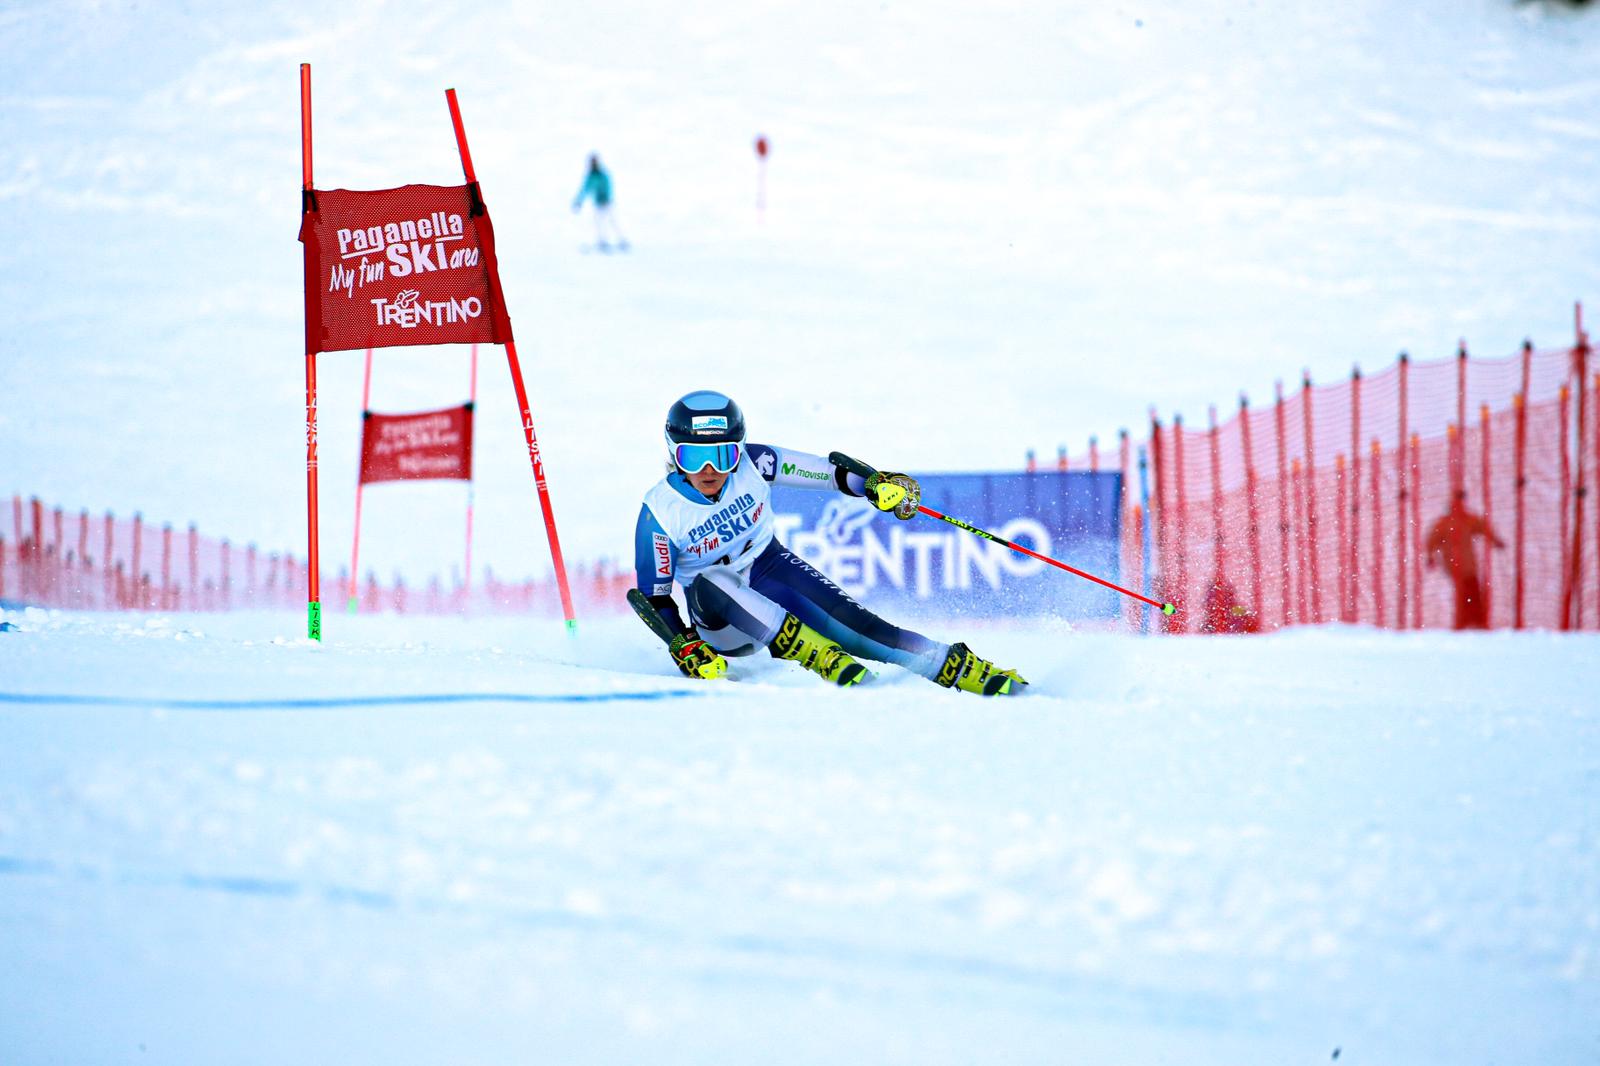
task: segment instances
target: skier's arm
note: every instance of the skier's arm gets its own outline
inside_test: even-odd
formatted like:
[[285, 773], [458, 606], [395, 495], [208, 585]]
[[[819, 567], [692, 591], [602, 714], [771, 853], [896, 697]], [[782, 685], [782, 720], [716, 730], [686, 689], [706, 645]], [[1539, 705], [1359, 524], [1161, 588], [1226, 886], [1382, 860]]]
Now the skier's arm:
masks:
[[752, 443], [747, 449], [751, 457], [766, 480], [779, 485], [815, 489], [835, 489], [847, 495], [858, 497], [868, 497], [864, 478], [832, 464], [828, 459], [794, 449]]
[[793, 449], [754, 444], [748, 446], [749, 453], [765, 479], [776, 484], [810, 488], [834, 488], [847, 495], [867, 499], [881, 510], [892, 511], [899, 519], [908, 519], [915, 515], [921, 498], [920, 486], [915, 479], [905, 474], [882, 472], [866, 478], [835, 465], [828, 459]]
[[675, 633], [691, 633], [691, 628], [684, 622], [678, 607], [671, 594], [674, 577], [673, 547], [670, 539], [648, 505], [643, 505], [636, 526], [635, 550], [636, 554], [636, 585], [645, 595], [661, 617]]
[[776, 485], [814, 489], [839, 488], [844, 491], [837, 479], [841, 472], [825, 458], [792, 449], [760, 444], [749, 444], [747, 454], [765, 480]]
[[674, 572], [672, 543], [647, 504], [642, 507], [636, 527], [636, 574], [637, 586], [673, 634], [667, 646], [675, 664], [686, 676], [703, 679], [715, 679], [723, 676], [727, 669], [726, 660], [712, 647], [704, 642], [696, 630], [685, 623], [671, 594]]

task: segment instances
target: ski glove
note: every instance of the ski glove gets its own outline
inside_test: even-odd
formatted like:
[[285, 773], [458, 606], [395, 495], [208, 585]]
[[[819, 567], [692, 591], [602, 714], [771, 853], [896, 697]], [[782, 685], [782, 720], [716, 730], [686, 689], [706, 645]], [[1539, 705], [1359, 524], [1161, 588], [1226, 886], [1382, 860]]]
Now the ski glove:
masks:
[[697, 632], [691, 630], [674, 636], [668, 648], [680, 670], [689, 678], [714, 679], [724, 676], [727, 669], [727, 661], [701, 638]]
[[921, 498], [920, 484], [913, 478], [901, 473], [877, 472], [867, 478], [865, 484], [866, 497], [881, 511], [892, 511], [900, 520], [908, 520], [916, 514]]

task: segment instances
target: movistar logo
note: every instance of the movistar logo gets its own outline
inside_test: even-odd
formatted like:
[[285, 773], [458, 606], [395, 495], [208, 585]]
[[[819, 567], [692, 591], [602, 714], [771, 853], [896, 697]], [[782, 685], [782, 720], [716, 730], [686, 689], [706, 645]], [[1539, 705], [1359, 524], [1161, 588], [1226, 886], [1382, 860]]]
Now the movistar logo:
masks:
[[786, 462], [781, 465], [781, 472], [785, 475], [796, 475], [813, 480], [826, 481], [831, 480], [831, 476], [825, 472], [815, 471], [797, 467], [796, 464]]

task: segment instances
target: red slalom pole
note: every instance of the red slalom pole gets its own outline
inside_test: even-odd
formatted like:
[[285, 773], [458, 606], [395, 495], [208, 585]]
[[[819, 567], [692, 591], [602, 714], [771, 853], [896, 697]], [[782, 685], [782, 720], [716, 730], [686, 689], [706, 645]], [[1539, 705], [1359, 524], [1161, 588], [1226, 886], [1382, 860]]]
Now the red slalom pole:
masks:
[[[1170, 616], [1176, 613], [1177, 607], [1171, 603], [1163, 603], [1010, 541], [951, 516], [946, 515], [926, 506], [919, 505], [917, 509], [919, 513], [945, 522], [971, 533], [1090, 581], [1161, 610], [1164, 615]], [[870, 477], [877, 472], [866, 464], [838, 452], [828, 455], [831, 462], [863, 477]]]
[[[576, 635], [577, 625], [573, 601], [558, 537], [544, 470], [514, 340], [508, 339], [505, 345], [513, 385], [520, 411], [538, 496], [544, 519], [568, 635]], [[477, 180], [455, 91], [451, 88], [445, 91], [457, 141], [464, 175], [469, 184], [476, 186]]]
[[[308, 638], [320, 642], [322, 637], [321, 627], [320, 580], [318, 513], [318, 484], [316, 370], [316, 351], [307, 351], [305, 368], [306, 386], [306, 458], [308, 514]], [[313, 194], [312, 117], [311, 112], [311, 72], [309, 63], [302, 63], [300, 67], [303, 183], [303, 212], [309, 209]]]

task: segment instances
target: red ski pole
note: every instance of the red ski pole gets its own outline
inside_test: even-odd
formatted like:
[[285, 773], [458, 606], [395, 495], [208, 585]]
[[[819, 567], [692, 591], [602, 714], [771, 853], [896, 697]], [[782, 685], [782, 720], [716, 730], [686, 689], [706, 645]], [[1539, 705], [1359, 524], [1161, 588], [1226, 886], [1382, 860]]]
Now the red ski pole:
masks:
[[[1033, 550], [1000, 537], [952, 516], [946, 515], [926, 506], [918, 505], [917, 510], [922, 514], [943, 521], [985, 539], [1053, 566], [1161, 610], [1163, 614], [1170, 616], [1176, 613], [1176, 605], [1155, 600]], [[831, 452], [828, 459], [835, 464], [866, 479], [878, 472], [864, 463], [838, 452]]]

